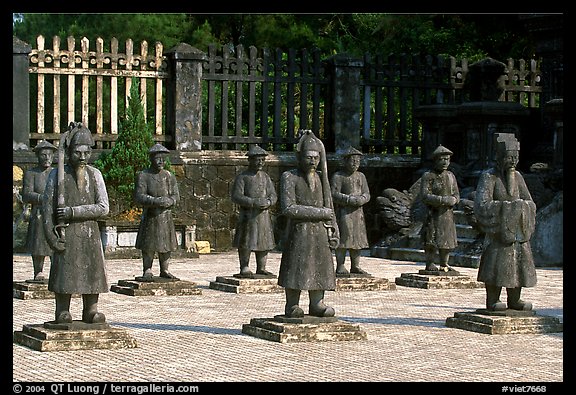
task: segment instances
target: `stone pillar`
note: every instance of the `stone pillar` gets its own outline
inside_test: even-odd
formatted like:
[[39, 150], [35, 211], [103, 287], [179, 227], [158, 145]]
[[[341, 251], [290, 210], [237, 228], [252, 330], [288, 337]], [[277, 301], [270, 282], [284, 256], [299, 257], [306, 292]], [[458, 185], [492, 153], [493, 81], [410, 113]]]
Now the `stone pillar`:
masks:
[[557, 169], [563, 169], [563, 98], [558, 99], [554, 99], [546, 103], [545, 102], [544, 111], [545, 117], [548, 118], [553, 131], [553, 167]]
[[31, 46], [16, 37], [13, 37], [13, 136], [13, 150], [28, 149], [29, 145], [30, 121], [30, 108], [29, 103], [30, 97], [29, 90], [28, 55], [31, 51]]
[[185, 43], [181, 43], [165, 53], [170, 63], [171, 77], [167, 87], [167, 130], [174, 132], [174, 149], [181, 151], [200, 151], [202, 147], [202, 107], [201, 103], [202, 87], [201, 83], [202, 71], [202, 62], [207, 58], [205, 53]]
[[328, 70], [331, 80], [329, 89], [331, 102], [329, 108], [330, 123], [334, 136], [334, 149], [337, 154], [351, 146], [359, 149], [360, 143], [360, 118], [361, 102], [360, 85], [361, 69], [365, 63], [362, 60], [354, 59], [346, 55], [335, 55], [327, 60]]

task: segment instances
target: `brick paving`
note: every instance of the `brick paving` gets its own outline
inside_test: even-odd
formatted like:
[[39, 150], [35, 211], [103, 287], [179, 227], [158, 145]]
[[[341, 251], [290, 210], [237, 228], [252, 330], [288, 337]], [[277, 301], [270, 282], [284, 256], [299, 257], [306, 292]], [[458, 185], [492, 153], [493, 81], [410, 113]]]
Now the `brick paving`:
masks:
[[[173, 259], [169, 269], [181, 279], [196, 282], [202, 290], [202, 295], [174, 296], [130, 296], [111, 292], [100, 295], [100, 308], [111, 326], [125, 329], [137, 340], [138, 348], [41, 352], [13, 343], [13, 382], [64, 382], [100, 381], [105, 382], [419, 382], [472, 382], [551, 383], [564, 381], [563, 333], [491, 335], [445, 327], [445, 320], [460, 311], [471, 311], [484, 306], [485, 289], [425, 289], [397, 286], [395, 290], [361, 291], [331, 291], [326, 293], [326, 302], [334, 307], [339, 320], [358, 324], [368, 334], [365, 341], [278, 343], [242, 334], [241, 329], [251, 318], [268, 317], [283, 313], [284, 293], [237, 294], [210, 289], [208, 284], [219, 276], [229, 276], [239, 271], [236, 252], [216, 254], [203, 254], [194, 259]], [[538, 286], [523, 290], [523, 298], [533, 302], [536, 313], [557, 317], [563, 322], [563, 268], [537, 268]], [[13, 299], [13, 331], [21, 331], [24, 324], [39, 324], [53, 319], [54, 299]], [[362, 256], [362, 267], [376, 277], [387, 278], [392, 282], [403, 273], [417, 273], [425, 264]], [[141, 274], [141, 260], [136, 259], [107, 260], [109, 283], [113, 284], [122, 279], [131, 279]], [[32, 265], [30, 256], [15, 254], [13, 258], [13, 280], [22, 281], [31, 277]], [[268, 269], [277, 274], [281, 253], [270, 253]], [[81, 298], [73, 298], [71, 311], [75, 320], [81, 313]], [[457, 268], [461, 273], [476, 278], [477, 268]], [[307, 306], [307, 293], [302, 293], [301, 305]], [[154, 271], [158, 274], [158, 262], [154, 260]], [[253, 256], [250, 267], [256, 268]]]

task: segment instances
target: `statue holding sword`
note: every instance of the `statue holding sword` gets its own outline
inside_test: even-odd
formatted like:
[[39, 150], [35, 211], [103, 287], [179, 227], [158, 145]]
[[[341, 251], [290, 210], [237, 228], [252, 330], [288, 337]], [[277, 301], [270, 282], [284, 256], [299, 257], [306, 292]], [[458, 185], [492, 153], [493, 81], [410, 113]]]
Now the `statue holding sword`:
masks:
[[[109, 292], [103, 249], [97, 220], [108, 214], [109, 208], [108, 195], [101, 171], [88, 164], [94, 142], [90, 130], [82, 123], [72, 122], [60, 140], [57, 170], [53, 169], [49, 175], [43, 197], [43, 206], [44, 228], [48, 241], [54, 252], [47, 289], [55, 293], [55, 323], [72, 323], [70, 304], [72, 294], [81, 294], [83, 299], [82, 321], [86, 323], [105, 323], [105, 315], [98, 311], [99, 294]], [[65, 155], [69, 163], [64, 164]]]

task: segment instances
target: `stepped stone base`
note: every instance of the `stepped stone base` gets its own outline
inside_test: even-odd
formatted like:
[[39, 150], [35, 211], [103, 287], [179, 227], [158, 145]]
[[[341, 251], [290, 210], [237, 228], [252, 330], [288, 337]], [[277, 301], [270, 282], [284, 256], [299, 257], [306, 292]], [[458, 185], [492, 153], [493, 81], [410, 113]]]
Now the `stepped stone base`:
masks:
[[277, 277], [273, 275], [265, 275], [253, 274], [252, 277], [243, 277], [239, 275], [229, 276], [217, 276], [215, 281], [211, 281], [208, 288], [233, 293], [270, 293], [283, 292], [284, 288], [278, 285]]
[[133, 348], [137, 347], [137, 342], [126, 330], [111, 327], [106, 323], [88, 324], [81, 321], [73, 321], [72, 323], [66, 324], [57, 324], [54, 322], [49, 322], [42, 324], [24, 325], [22, 331], [14, 331], [13, 338], [13, 342], [37, 351], [64, 351], [98, 349], [108, 349]]
[[385, 278], [378, 278], [370, 275], [354, 274], [345, 275], [337, 274], [336, 277], [336, 291], [361, 291], [384, 290], [395, 290], [397, 285]]
[[[35, 280], [27, 280], [25, 281], [17, 282], [13, 282], [13, 298], [18, 299], [26, 300], [33, 299], [54, 299], [54, 293], [48, 290], [48, 280], [39, 281]], [[79, 297], [79, 294], [73, 294], [72, 297]]]
[[447, 327], [462, 329], [470, 331], [488, 334], [526, 334], [563, 332], [563, 325], [558, 318], [554, 317], [538, 315], [533, 311], [525, 311], [509, 310], [495, 312], [484, 309], [479, 309], [474, 312], [456, 312], [453, 317], [447, 318], [446, 323]]
[[278, 315], [273, 318], [255, 318], [251, 319], [250, 324], [244, 324], [242, 328], [242, 333], [263, 339], [282, 343], [303, 342], [348, 341], [355, 340], [366, 340], [367, 336], [366, 332], [362, 331], [358, 324], [352, 324], [339, 321], [337, 317], [317, 317], [306, 315], [301, 318], [288, 318], [283, 315]]
[[[418, 274], [414, 273], [402, 273], [401, 276], [395, 279], [395, 283], [398, 285], [418, 288], [433, 289], [446, 289], [457, 288], [461, 289], [484, 288], [484, 283], [473, 280], [471, 277], [457, 273], [459, 272], [427, 271], [421, 270]], [[429, 274], [431, 273], [439, 273], [437, 274]]]
[[186, 281], [153, 276], [153, 281], [142, 281], [142, 277], [138, 277], [134, 280], [119, 280], [118, 283], [111, 286], [111, 291], [114, 292], [131, 296], [173, 296], [196, 295], [201, 294], [202, 290], [198, 288], [196, 283], [188, 281]]

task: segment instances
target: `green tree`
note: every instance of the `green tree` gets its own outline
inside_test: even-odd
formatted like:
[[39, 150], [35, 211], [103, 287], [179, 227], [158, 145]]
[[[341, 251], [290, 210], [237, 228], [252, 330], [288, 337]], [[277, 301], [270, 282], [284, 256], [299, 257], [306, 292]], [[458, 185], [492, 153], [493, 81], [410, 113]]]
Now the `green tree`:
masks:
[[[139, 86], [138, 79], [133, 78], [125, 116], [121, 121], [117, 140], [111, 151], [105, 152], [95, 161], [94, 165], [101, 170], [110, 196], [111, 207], [110, 211], [112, 217], [124, 212], [129, 212], [133, 206], [133, 194], [135, 186], [136, 173], [150, 166], [149, 149], [154, 145], [152, 124], [146, 121], [144, 110], [139, 93]], [[165, 169], [172, 171], [169, 162]]]

